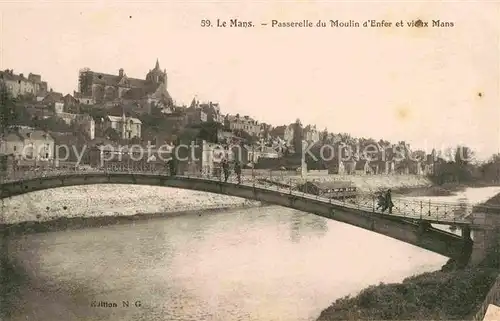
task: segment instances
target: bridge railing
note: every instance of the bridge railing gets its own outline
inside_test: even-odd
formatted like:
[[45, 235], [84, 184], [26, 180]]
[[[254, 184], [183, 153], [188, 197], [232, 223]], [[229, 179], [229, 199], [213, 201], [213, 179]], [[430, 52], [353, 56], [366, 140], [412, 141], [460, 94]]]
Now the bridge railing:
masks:
[[376, 194], [359, 194], [356, 198], [350, 199], [334, 199], [318, 195], [311, 194], [299, 191], [291, 183], [286, 187], [282, 185], [269, 183], [266, 185], [254, 179], [243, 180], [242, 184], [277, 191], [281, 193], [294, 195], [309, 199], [340, 205], [344, 207], [353, 208], [369, 212], [377, 213], [411, 219], [433, 221], [451, 223], [471, 223], [466, 218], [472, 211], [474, 205], [468, 204], [444, 203], [419, 200], [411, 200], [400, 198], [393, 198], [394, 206], [390, 214], [388, 210], [384, 211], [378, 205]]
[[81, 168], [81, 169], [73, 167], [61, 169], [54, 168], [50, 169], [44, 169], [24, 171], [13, 171], [4, 176], [0, 177], [0, 181], [5, 183], [15, 181], [20, 181], [39, 178], [43, 178], [70, 174], [75, 175], [81, 174], [100, 173], [154, 173], [160, 175], [169, 175], [163, 168], [158, 168], [153, 164], [150, 165], [146, 164], [139, 166], [122, 166], [110, 165], [109, 167], [97, 168]]
[[[474, 209], [479, 207], [469, 204], [437, 202], [399, 198], [393, 198], [394, 206], [391, 213], [384, 211], [379, 207], [376, 195], [368, 193], [359, 193], [356, 198], [350, 199], [334, 199], [318, 195], [311, 194], [298, 191], [293, 184], [284, 184], [278, 185], [271, 182], [266, 183], [258, 180], [260, 176], [247, 176], [241, 177], [241, 184], [247, 186], [256, 187], [264, 189], [297, 196], [308, 199], [334, 204], [348, 208], [358, 209], [364, 211], [412, 219], [438, 222], [455, 223], [471, 222], [466, 217], [470, 215]], [[76, 168], [60, 170], [46, 170], [15, 172], [11, 176], [3, 177], [2, 183], [71, 174], [75, 175], [97, 173], [104, 173], [149, 174], [171, 176], [164, 168], [158, 168], [152, 165], [148, 166], [143, 165], [141, 166], [113, 166], [105, 168], [94, 168], [80, 169]], [[199, 178], [209, 180], [223, 182], [222, 176], [214, 176], [196, 172], [191, 173], [187, 172], [181, 177], [190, 178]], [[227, 183], [237, 183], [236, 177], [232, 174]], [[498, 207], [484, 207], [483, 210], [498, 210]]]

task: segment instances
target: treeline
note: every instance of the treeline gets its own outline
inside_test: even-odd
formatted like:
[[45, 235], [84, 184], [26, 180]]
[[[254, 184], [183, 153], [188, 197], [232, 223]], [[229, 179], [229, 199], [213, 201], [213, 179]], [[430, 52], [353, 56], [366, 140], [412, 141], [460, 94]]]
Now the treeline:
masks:
[[453, 160], [445, 160], [441, 158], [438, 158], [434, 166], [434, 172], [428, 176], [434, 183], [440, 185], [448, 183], [467, 184], [483, 184], [500, 183], [500, 154], [494, 155], [487, 161], [481, 163], [474, 160], [474, 155], [470, 148], [462, 146], [458, 146]]

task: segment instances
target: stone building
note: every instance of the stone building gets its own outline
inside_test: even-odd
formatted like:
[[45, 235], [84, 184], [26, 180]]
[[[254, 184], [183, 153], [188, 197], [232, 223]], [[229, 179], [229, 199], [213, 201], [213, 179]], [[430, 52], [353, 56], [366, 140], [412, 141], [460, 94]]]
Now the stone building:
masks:
[[[308, 142], [312, 142], [314, 143], [319, 141], [320, 139], [318, 130], [317, 130], [315, 125], [309, 125], [305, 127], [303, 131], [303, 139]], [[293, 131], [292, 133], [292, 140], [293, 138]]]
[[75, 95], [78, 100], [85, 103], [104, 103], [114, 105], [132, 103], [142, 108], [154, 106], [158, 106], [173, 105], [173, 101], [167, 90], [167, 75], [166, 70], [161, 70], [157, 59], [154, 69], [150, 70], [144, 79], [131, 78], [126, 75], [123, 69], [119, 69], [118, 75], [109, 74], [93, 71], [89, 69], [82, 69], [79, 73], [79, 93]]
[[0, 155], [12, 155], [15, 159], [47, 161], [53, 159], [54, 151], [54, 139], [49, 133], [39, 130], [35, 130], [28, 128], [16, 128], [5, 133], [0, 140]]
[[42, 81], [40, 75], [30, 73], [27, 78], [22, 73], [18, 75], [14, 73], [12, 69], [8, 69], [0, 72], [0, 81], [4, 82], [7, 87], [8, 91], [15, 97], [27, 95], [31, 95], [34, 97], [44, 97], [48, 91], [48, 87], [47, 82]]
[[291, 144], [293, 140], [294, 134], [294, 124], [289, 124], [291, 125], [286, 126], [285, 131], [284, 129], [283, 139], [286, 143]]
[[208, 118], [206, 113], [203, 110], [203, 109], [198, 106], [194, 107], [189, 107], [184, 110], [185, 113], [187, 118], [187, 121], [189, 125], [198, 125], [202, 123], [207, 122]]
[[96, 124], [94, 119], [90, 115], [86, 114], [77, 114], [64, 112], [61, 107], [55, 110], [55, 116], [61, 119], [69, 126], [73, 126], [86, 136], [91, 140], [95, 139]]
[[210, 101], [201, 103], [195, 99], [193, 99], [191, 103], [190, 107], [199, 107], [207, 116], [207, 121], [210, 122], [214, 122], [222, 124], [224, 124], [224, 116], [221, 112], [219, 103], [214, 103]]
[[117, 131], [122, 139], [131, 139], [135, 137], [141, 138], [141, 127], [142, 123], [139, 119], [132, 117], [126, 117], [125, 114], [122, 114], [122, 117], [112, 116], [106, 116], [103, 123], [103, 128], [104, 132], [107, 128], [111, 128]]
[[239, 130], [244, 131], [251, 135], [256, 136], [260, 135], [261, 129], [261, 125], [255, 120], [248, 116], [241, 116], [238, 114], [236, 115], [227, 115], [225, 119], [225, 126], [231, 130]]

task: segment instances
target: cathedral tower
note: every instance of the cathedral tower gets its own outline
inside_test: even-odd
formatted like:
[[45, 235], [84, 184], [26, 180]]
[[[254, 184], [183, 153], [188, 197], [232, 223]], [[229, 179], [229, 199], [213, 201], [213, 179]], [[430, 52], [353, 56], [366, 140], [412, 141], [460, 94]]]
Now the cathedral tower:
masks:
[[157, 60], [154, 69], [149, 71], [146, 77], [146, 80], [156, 85], [158, 85], [163, 84], [166, 89], [167, 87], [167, 77], [166, 70], [162, 71], [160, 67], [160, 65], [158, 59]]

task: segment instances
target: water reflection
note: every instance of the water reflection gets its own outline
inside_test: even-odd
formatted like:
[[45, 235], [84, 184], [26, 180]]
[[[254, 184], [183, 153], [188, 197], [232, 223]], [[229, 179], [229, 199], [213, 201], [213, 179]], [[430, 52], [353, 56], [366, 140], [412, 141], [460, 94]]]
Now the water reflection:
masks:
[[290, 240], [293, 242], [299, 242], [303, 236], [312, 236], [321, 237], [325, 235], [328, 230], [327, 219], [322, 217], [298, 211], [293, 211], [291, 216], [290, 227]]

